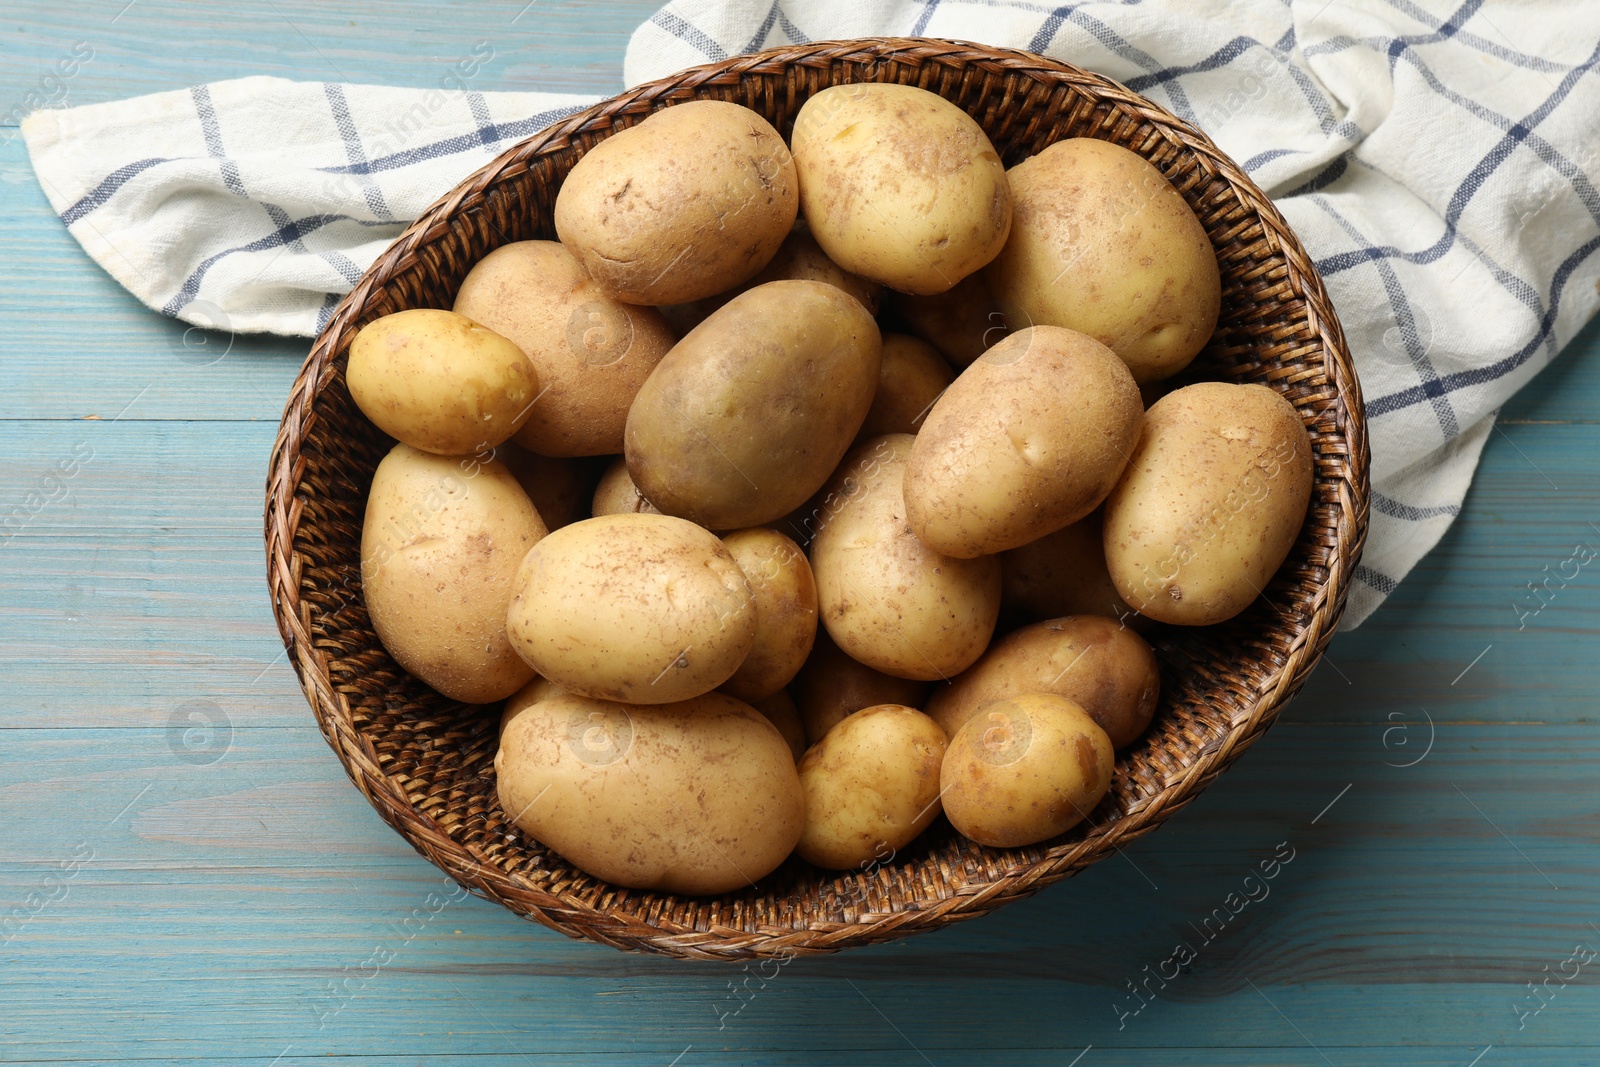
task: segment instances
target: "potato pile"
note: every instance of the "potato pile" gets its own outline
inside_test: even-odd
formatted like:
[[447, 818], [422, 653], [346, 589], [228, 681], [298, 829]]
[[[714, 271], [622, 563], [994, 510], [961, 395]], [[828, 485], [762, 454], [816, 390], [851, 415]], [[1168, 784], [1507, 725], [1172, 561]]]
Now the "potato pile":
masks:
[[346, 378], [352, 399], [396, 444], [374, 473], [361, 544], [365, 602], [380, 640], [402, 667], [450, 699], [503, 706], [496, 767], [500, 805], [515, 826], [593, 876], [625, 887], [707, 895], [749, 886], [795, 854], [825, 869], [863, 869], [888, 860], [941, 816], [979, 845], [1012, 848], [1051, 839], [1087, 818], [1110, 790], [1116, 753], [1141, 738], [1156, 710], [1160, 671], [1141, 630], [1217, 623], [1245, 609], [1281, 566], [1306, 516], [1313, 472], [1309, 438], [1296, 411], [1271, 388], [1210, 382], [1166, 390], [1213, 335], [1220, 308], [1219, 268], [1203, 226], [1154, 166], [1124, 148], [1088, 138], [1060, 142], [1007, 170], [981, 127], [951, 102], [911, 86], [860, 83], [820, 91], [799, 111], [789, 143], [755, 111], [717, 100], [678, 103], [598, 143], [569, 171], [554, 207], [557, 241], [516, 241], [487, 254], [462, 281], [453, 309], [403, 311], [368, 323], [352, 342]]

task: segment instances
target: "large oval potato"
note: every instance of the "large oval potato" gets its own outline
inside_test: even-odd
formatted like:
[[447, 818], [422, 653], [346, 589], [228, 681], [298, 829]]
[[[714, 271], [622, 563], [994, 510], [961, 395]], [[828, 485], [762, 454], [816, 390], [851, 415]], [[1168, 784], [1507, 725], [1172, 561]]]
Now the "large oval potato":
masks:
[[936, 401], [956, 377], [951, 368], [931, 345], [917, 338], [903, 334], [885, 333], [883, 337], [879, 382], [876, 394], [858, 436], [863, 439], [894, 433], [916, 434]]
[[817, 594], [811, 567], [804, 553], [791, 539], [770, 528], [752, 528], [724, 535], [722, 542], [750, 583], [756, 611], [757, 625], [753, 646], [737, 671], [721, 687], [724, 692], [753, 703], [769, 697], [785, 688], [805, 662], [812, 649], [817, 629]]
[[368, 498], [360, 543], [364, 600], [379, 639], [401, 667], [451, 699], [478, 704], [504, 699], [526, 683], [534, 672], [512, 650], [506, 631], [506, 613], [514, 592], [514, 577], [525, 554], [546, 535], [546, 527], [511, 473], [499, 461], [460, 460], [432, 455], [400, 443], [378, 464]]
[[1016, 207], [1010, 238], [989, 269], [992, 289], [1012, 327], [1046, 325], [1067, 327], [1091, 336], [1117, 352], [1140, 383], [1167, 377], [1184, 368], [1209, 340], [1218, 322], [1221, 294], [1219, 265], [1207, 234], [1180, 194], [1143, 157], [1110, 142], [1087, 137], [1058, 141], [1007, 172]]
[[861, 710], [840, 722], [800, 759], [799, 774], [805, 797], [804, 828], [795, 850], [809, 862], [828, 869], [845, 869], [886, 862], [932, 823], [940, 812], [940, 771], [948, 740], [938, 725], [913, 707], [879, 705]]
[[526, 422], [539, 391], [539, 378], [532, 363], [515, 343], [464, 315], [433, 309], [415, 309], [384, 316], [361, 328], [351, 345], [345, 381], [356, 404], [383, 432], [419, 450], [444, 455], [473, 455], [502, 444]]
[[502, 245], [477, 262], [462, 283], [454, 304], [455, 311], [507, 337], [523, 351], [536, 369], [541, 391], [516, 436], [517, 443], [541, 455], [563, 457], [620, 453], [626, 412], [643, 382], [675, 341], [659, 312], [622, 303], [608, 296], [564, 246], [552, 241], [525, 241]]
[[962, 109], [926, 89], [891, 83], [857, 83], [829, 87], [811, 97], [797, 115], [791, 139], [803, 213], [817, 241], [830, 258], [846, 270], [904, 292], [926, 295], [945, 292], [993, 259], [1005, 243], [1011, 220], [1011, 196], [1003, 164], [982, 128]]
[[687, 333], [734, 297], [755, 286], [778, 280], [812, 280], [834, 285], [859, 301], [869, 313], [876, 316], [883, 289], [879, 284], [850, 273], [828, 259], [802, 219], [797, 221], [793, 230], [767, 265], [741, 286], [702, 300], [661, 308], [662, 315], [680, 336]]
[[888, 435], [863, 444], [846, 459], [830, 483], [831, 509], [822, 516], [811, 550], [823, 621], [834, 642], [853, 658], [886, 674], [922, 680], [953, 677], [976, 660], [990, 641], [997, 619], [1000, 594], [1000, 564], [995, 556], [958, 560], [935, 552], [911, 533], [901, 488], [914, 438], [908, 435]]
[[643, 497], [629, 475], [624, 457], [618, 456], [606, 469], [594, 491], [591, 506], [591, 514], [596, 517], [613, 514], [638, 513], [659, 514], [659, 510]]
[[1045, 621], [1018, 630], [995, 642], [981, 659], [947, 685], [936, 686], [925, 710], [952, 736], [989, 703], [1032, 693], [1051, 693], [1071, 700], [1083, 708], [1108, 735], [1116, 749], [1134, 742], [1151, 722], [1159, 692], [1159, 669], [1153, 651], [1143, 639], [1114, 620], [1096, 615], [1080, 615]]
[[554, 530], [590, 516], [590, 500], [601, 471], [597, 457], [567, 458], [552, 458], [535, 453], [509, 442], [496, 449], [495, 457], [505, 464], [527, 494], [549, 530]]
[[887, 675], [853, 659], [840, 649], [824, 628], [819, 628], [811, 655], [795, 679], [791, 688], [804, 727], [807, 744], [816, 744], [840, 720], [864, 708], [882, 704], [893, 704], [922, 708], [930, 688], [928, 682]]
[[644, 496], [664, 513], [688, 518], [711, 529], [734, 529], [771, 523], [800, 506], [828, 479], [862, 424], [877, 388], [881, 340], [876, 324], [860, 303], [831, 284], [799, 280], [770, 282], [741, 294], [705, 320], [673, 348], [639, 392], [627, 419], [625, 450], [629, 473]]
[[793, 159], [776, 130], [756, 112], [731, 102], [698, 99], [668, 107], [596, 144], [578, 162], [563, 180], [554, 209], [554, 223], [561, 240], [600, 284], [621, 300], [636, 304], [676, 304], [710, 297], [749, 279], [773, 257], [797, 218], [798, 192]]
[[793, 758], [778, 730], [757, 711], [725, 694], [709, 693], [686, 702], [640, 707], [558, 693], [526, 706], [505, 725], [495, 763], [501, 808], [515, 825], [590, 875], [624, 887], [690, 894], [722, 893], [747, 886], [776, 868], [791, 853], [803, 827], [803, 796]]
[[1003, 848], [1020, 847], [1058, 836], [1087, 817], [1110, 789], [1114, 764], [1113, 748], [1103, 730], [1076, 704], [1057, 695], [1025, 694], [990, 704], [951, 738], [940, 776], [941, 801], [952, 826], [978, 844]]
[[1161, 622], [1204, 626], [1234, 617], [1258, 596], [1286, 558], [1304, 522], [1312, 488], [1313, 464], [1308, 433], [1293, 405], [1268, 386], [1202, 382], [1168, 393], [1147, 411], [1144, 433], [1121, 481], [1105, 505], [1103, 538], [1108, 571], [1121, 596], [1138, 611]]
[[1107, 616], [1136, 629], [1149, 626], [1149, 622], [1125, 603], [1111, 579], [1105, 561], [1102, 532], [1103, 512], [1098, 509], [1081, 521], [1002, 554], [1002, 621], [1008, 618], [1028, 622], [1085, 614]]
[[623, 514], [587, 519], [554, 532], [529, 551], [517, 570], [505, 628], [514, 649], [541, 675], [574, 694], [638, 704], [662, 704], [689, 699], [716, 688], [733, 675], [754, 644], [758, 617], [749, 582], [716, 536], [684, 520], [661, 515]]
[[907, 519], [916, 535], [931, 548], [950, 557], [971, 558], [1017, 547], [1085, 517], [1112, 491], [1138, 438], [1143, 412], [1138, 388], [1124, 363], [1104, 345], [1073, 330], [1039, 326], [1009, 335], [967, 368], [933, 405], [918, 433], [906, 466], [904, 489]]

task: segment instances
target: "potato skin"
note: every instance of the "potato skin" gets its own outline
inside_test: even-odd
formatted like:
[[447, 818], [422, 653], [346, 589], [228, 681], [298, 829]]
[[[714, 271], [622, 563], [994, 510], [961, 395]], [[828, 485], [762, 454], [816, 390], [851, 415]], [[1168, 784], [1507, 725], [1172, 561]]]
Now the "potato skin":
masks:
[[607, 468], [596, 487], [592, 497], [591, 514], [596, 517], [613, 514], [637, 513], [656, 514], [660, 513], [639, 491], [629, 476], [624, 458], [619, 455]]
[[477, 262], [462, 283], [454, 304], [455, 311], [509, 338], [527, 355], [537, 372], [541, 392], [515, 437], [519, 446], [556, 458], [620, 453], [623, 427], [629, 406], [642, 383], [675, 341], [662, 316], [652, 309], [629, 306], [607, 295], [563, 246], [551, 241], [524, 241], [501, 246]]
[[801, 209], [815, 237], [830, 259], [847, 270], [903, 292], [926, 295], [944, 292], [992, 260], [1004, 245], [1011, 222], [1011, 195], [1003, 165], [984, 131], [966, 112], [938, 95], [916, 87], [886, 83], [859, 83], [828, 87], [810, 98], [797, 115], [791, 141], [798, 175]]
[[968, 366], [1009, 332], [1007, 321], [990, 289], [989, 273], [987, 269], [965, 277], [947, 292], [931, 296], [921, 296], [892, 292], [888, 294], [889, 307], [911, 333], [932, 345], [957, 369]]
[[1008, 619], [1026, 623], [1072, 615], [1091, 614], [1109, 617], [1137, 631], [1151, 624], [1125, 603], [1108, 575], [1103, 546], [1103, 511], [1098, 509], [1085, 518], [1051, 534], [1002, 554], [1002, 624]]
[[643, 495], [665, 514], [678, 515], [712, 529], [734, 529], [773, 523], [804, 503], [827, 479], [849, 447], [869, 409], [878, 381], [881, 341], [876, 324], [859, 303], [835, 287], [821, 282], [792, 280], [767, 283], [733, 298], [676, 345], [640, 390], [626, 421], [625, 451], [629, 473]]
[[658, 515], [620, 514], [582, 520], [553, 533], [526, 555], [517, 571], [505, 626], [513, 648], [541, 675], [574, 694], [631, 703], [662, 704], [689, 699], [716, 688], [732, 676], [753, 645], [758, 622], [749, 582], [716, 536], [684, 520]]
[[753, 708], [724, 694], [710, 693], [684, 702], [640, 707], [559, 693], [525, 707], [506, 724], [495, 761], [499, 802], [511, 822], [592, 876], [625, 887], [695, 895], [727, 892], [751, 884], [780, 865], [795, 845], [803, 825], [803, 796], [793, 759], [777, 728]]
[[776, 280], [813, 280], [833, 285], [859, 301], [871, 316], [877, 314], [883, 290], [881, 285], [850, 273], [828, 259], [802, 219], [796, 221], [794, 228], [767, 265], [748, 281], [733, 289], [699, 301], [663, 307], [661, 311], [671, 327], [682, 337], [716, 310], [747, 289]]
[[383, 645], [403, 668], [451, 699], [481, 704], [503, 699], [525, 684], [533, 673], [508, 644], [505, 621], [517, 568], [526, 553], [546, 535], [546, 527], [511, 473], [497, 461], [460, 460], [437, 456], [399, 444], [377, 465], [367, 502], [361, 544], [363, 595], [374, 629]]
[[757, 625], [754, 644], [736, 672], [721, 686], [721, 690], [752, 704], [778, 693], [791, 681], [811, 653], [817, 629], [817, 593], [811, 567], [804, 553], [791, 539], [770, 528], [751, 528], [724, 535], [723, 544], [749, 581], [756, 610]]
[[1296, 409], [1276, 391], [1265, 386], [1202, 382], [1168, 393], [1147, 411], [1144, 433], [1118, 486], [1106, 503], [1103, 538], [1108, 571], [1121, 596], [1144, 616], [1179, 625], [1206, 625], [1232, 618], [1257, 598], [1286, 558], [1304, 522], [1312, 488], [1313, 470], [1310, 438]]
[[1007, 245], [989, 268], [991, 286], [1011, 326], [1051, 325], [1080, 330], [1116, 351], [1140, 384], [1173, 375], [1187, 365], [1209, 340], [1218, 320], [1221, 299], [1220, 272], [1211, 241], [1184, 199], [1149, 162], [1125, 148], [1092, 137], [1059, 141], [1007, 171], [1016, 211]]
[[952, 738], [940, 774], [941, 799], [951, 824], [966, 837], [985, 846], [1008, 848], [1033, 844], [1059, 835], [1086, 818], [1110, 789], [1114, 764], [1113, 748], [1103, 730], [1075, 703], [1053, 694], [1026, 694], [988, 705]]
[[933, 347], [920, 339], [904, 334], [884, 333], [878, 389], [858, 437], [864, 439], [895, 433], [916, 434], [935, 402], [955, 378], [954, 372]]
[[885, 862], [924, 830], [939, 814], [939, 777], [948, 739], [938, 725], [914, 708], [887, 704], [866, 708], [842, 720], [802, 757], [798, 770], [805, 797], [805, 825], [795, 850], [804, 860], [828, 869], [847, 869]]
[[589, 516], [590, 499], [601, 470], [596, 457], [570, 458], [555, 458], [538, 455], [508, 441], [496, 450], [495, 457], [506, 465], [528, 496], [549, 530], [555, 530]]
[[345, 380], [358, 407], [385, 433], [419, 450], [442, 455], [470, 455], [496, 446], [512, 436], [527, 420], [541, 384], [536, 369], [515, 343], [464, 315], [433, 309], [415, 309], [384, 316], [361, 328], [351, 345]]
[[953, 677], [977, 659], [988, 644], [998, 616], [1001, 568], [995, 556], [963, 560], [937, 554], [909, 531], [901, 485], [914, 439], [908, 435], [887, 435], [860, 445], [841, 466], [828, 487], [835, 504], [822, 516], [811, 550], [823, 622], [834, 641], [851, 657], [883, 673], [922, 681]]
[[904, 472], [906, 515], [913, 531], [929, 547], [945, 555], [968, 559], [1018, 547], [1081, 519], [1101, 503], [1116, 484], [1139, 435], [1143, 412], [1138, 389], [1126, 366], [1107, 347], [1077, 332], [1056, 327], [1035, 327], [1009, 335], [967, 368], [934, 404], [917, 436]]
[[925, 709], [952, 737], [989, 703], [1033, 693], [1051, 693], [1069, 699], [1082, 708], [1107, 734], [1114, 748], [1127, 747], [1146, 730], [1154, 713], [1159, 695], [1159, 666], [1149, 645], [1138, 635], [1102, 615], [1080, 615], [1045, 621], [1019, 629], [993, 644], [981, 659], [947, 685], [936, 686]]
[[711, 297], [750, 278], [771, 260], [797, 219], [798, 187], [792, 157], [777, 131], [755, 111], [726, 101], [701, 100], [681, 103], [654, 113], [636, 126], [619, 131], [591, 148], [568, 173], [557, 196], [553, 221], [561, 240], [594, 278], [620, 301], [649, 305], [675, 304]]
[[881, 704], [895, 704], [919, 708], [923, 706], [930, 688], [927, 682], [894, 677], [873, 669], [851, 658], [834, 643], [824, 628], [819, 628], [811, 655], [793, 682], [791, 691], [803, 722], [807, 744], [816, 744], [840, 720], [864, 708]]

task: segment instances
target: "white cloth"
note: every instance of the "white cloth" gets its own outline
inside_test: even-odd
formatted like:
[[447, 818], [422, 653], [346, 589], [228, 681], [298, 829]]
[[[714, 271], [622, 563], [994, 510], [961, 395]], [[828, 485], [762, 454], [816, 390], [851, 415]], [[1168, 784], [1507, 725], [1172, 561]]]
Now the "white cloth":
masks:
[[[710, 60], [783, 43], [879, 34], [958, 38], [1029, 49], [1110, 75], [1205, 129], [1278, 203], [1321, 270], [1355, 355], [1368, 407], [1373, 463], [1373, 524], [1343, 625], [1350, 629], [1371, 613], [1457, 516], [1497, 408], [1567, 343], [1600, 306], [1600, 5], [1543, 0], [1494, 5], [1472, 0], [1434, 14], [1432, 0], [1098, 0], [1060, 6], [1002, 0], [677, 0], [635, 31], [624, 65], [629, 85]], [[46, 195], [90, 255], [148, 305], [200, 325], [310, 335], [402, 224], [500, 149], [589, 101], [583, 98], [471, 91], [471, 57], [432, 91], [295, 83], [262, 77], [31, 116], [22, 128]]]

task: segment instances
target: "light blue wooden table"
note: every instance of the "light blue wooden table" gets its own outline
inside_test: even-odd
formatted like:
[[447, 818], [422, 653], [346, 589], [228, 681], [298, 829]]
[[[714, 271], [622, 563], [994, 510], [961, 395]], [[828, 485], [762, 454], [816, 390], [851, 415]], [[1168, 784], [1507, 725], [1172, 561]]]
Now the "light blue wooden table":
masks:
[[[1190, 808], [1119, 858], [981, 922], [841, 957], [792, 962], [732, 1015], [735, 969], [633, 956], [563, 938], [452, 888], [376, 817], [322, 742], [282, 655], [264, 588], [260, 514], [266, 461], [284, 396], [307, 345], [241, 338], [212, 366], [186, 358], [180, 326], [140, 307], [85, 257], [48, 208], [12, 130], [1, 130], [0, 511], [20, 503], [61, 460], [77, 471], [0, 554], [0, 1062], [280, 1064], [900, 1064], [1531, 1065], [1600, 1064], [1600, 730], [1596, 726], [1600, 569], [1586, 568], [1520, 629], [1513, 603], [1579, 544], [1600, 544], [1600, 332], [1593, 327], [1503, 413], [1462, 516], [1444, 542], [1365, 628], [1336, 640], [1324, 666], [1270, 735]], [[484, 0], [454, 5], [245, 0], [229, 10], [167, 0], [60, 3], [20, 0], [0, 24], [0, 98], [21, 100], [60, 55], [85, 40], [95, 56], [66, 87], [69, 103], [87, 103], [249, 74], [423, 85], [480, 39], [497, 49], [480, 87], [615, 92], [627, 35], [654, 2], [591, 4]], [[1267, 895], [1221, 925], [1206, 919], [1275, 853], [1282, 863]], [[1197, 953], [1186, 974], [1151, 977], [1183, 941]]]

